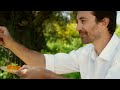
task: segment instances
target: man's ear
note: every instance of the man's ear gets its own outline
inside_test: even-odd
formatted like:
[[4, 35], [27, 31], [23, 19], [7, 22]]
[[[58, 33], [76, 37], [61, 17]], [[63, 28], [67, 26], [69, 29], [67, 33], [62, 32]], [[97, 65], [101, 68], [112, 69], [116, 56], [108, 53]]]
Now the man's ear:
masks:
[[102, 24], [104, 27], [108, 27], [109, 22], [110, 24], [110, 19], [106, 17], [104, 19], [103, 17]]

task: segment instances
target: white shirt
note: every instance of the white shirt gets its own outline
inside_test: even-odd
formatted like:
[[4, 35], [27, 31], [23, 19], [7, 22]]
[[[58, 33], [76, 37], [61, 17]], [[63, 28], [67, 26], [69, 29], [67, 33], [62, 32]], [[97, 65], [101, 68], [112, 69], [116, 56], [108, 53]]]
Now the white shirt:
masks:
[[46, 65], [46, 69], [50, 70], [58, 74], [62, 74], [74, 72], [80, 72], [81, 74], [81, 78], [84, 79], [112, 79], [119, 78], [120, 80], [120, 38], [115, 34], [114, 34], [111, 39], [107, 45], [103, 50], [99, 56], [96, 53], [93, 45], [91, 44], [89, 44], [76, 50], [71, 51], [69, 54], [63, 53], [59, 53], [54, 55], [50, 54], [43, 54], [45, 55]]

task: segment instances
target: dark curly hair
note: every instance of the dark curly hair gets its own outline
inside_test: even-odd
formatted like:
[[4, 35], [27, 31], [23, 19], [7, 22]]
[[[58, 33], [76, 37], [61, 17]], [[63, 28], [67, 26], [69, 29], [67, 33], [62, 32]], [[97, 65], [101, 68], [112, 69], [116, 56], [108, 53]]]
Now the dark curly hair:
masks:
[[116, 21], [117, 11], [93, 11], [92, 13], [95, 17], [96, 15], [96, 21], [99, 22], [105, 18], [106, 17], [110, 19], [110, 23], [108, 25], [108, 29], [111, 35], [112, 33], [112, 36], [116, 29]]

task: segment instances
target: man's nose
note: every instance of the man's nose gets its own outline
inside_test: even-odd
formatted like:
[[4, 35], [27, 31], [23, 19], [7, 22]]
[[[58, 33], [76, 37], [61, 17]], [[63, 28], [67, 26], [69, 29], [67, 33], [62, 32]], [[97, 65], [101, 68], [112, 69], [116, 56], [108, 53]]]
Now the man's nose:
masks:
[[82, 29], [82, 24], [78, 23], [76, 29], [77, 31], [81, 31]]

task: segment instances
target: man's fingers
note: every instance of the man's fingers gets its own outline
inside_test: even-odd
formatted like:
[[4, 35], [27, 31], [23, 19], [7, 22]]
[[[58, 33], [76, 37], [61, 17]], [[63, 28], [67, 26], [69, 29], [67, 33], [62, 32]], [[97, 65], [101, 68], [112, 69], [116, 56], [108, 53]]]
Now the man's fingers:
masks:
[[0, 33], [9, 34], [8, 31], [8, 29], [6, 27], [2, 26], [0, 26]]
[[4, 44], [3, 39], [3, 35], [4, 34], [0, 33], [0, 45], [3, 45]]
[[5, 32], [1, 29], [0, 28], [0, 33], [4, 33]]
[[24, 65], [15, 73], [20, 76], [21, 76], [26, 73], [28, 69], [28, 65]]
[[3, 33], [0, 33], [0, 38], [3, 38], [4, 34], [3, 36]]
[[28, 69], [28, 65], [24, 65], [18, 70], [27, 69]]
[[29, 65], [24, 65], [18, 70], [27, 69], [31, 68], [31, 66]]
[[0, 45], [3, 45], [4, 44], [1, 40], [0, 43]]
[[5, 31], [3, 30], [7, 30], [7, 28], [3, 26], [0, 26], [0, 31], [3, 32]]
[[21, 77], [27, 76], [26, 75], [26, 74], [28, 70], [29, 69], [23, 69], [21, 70], [17, 70], [19, 71], [15, 72], [15, 74]]
[[4, 31], [3, 26], [0, 26], [0, 33], [3, 33]]
[[0, 33], [0, 45], [3, 45], [4, 44], [3, 39], [3, 35], [4, 34]]
[[3, 41], [3, 38], [0, 38], [0, 41]]

